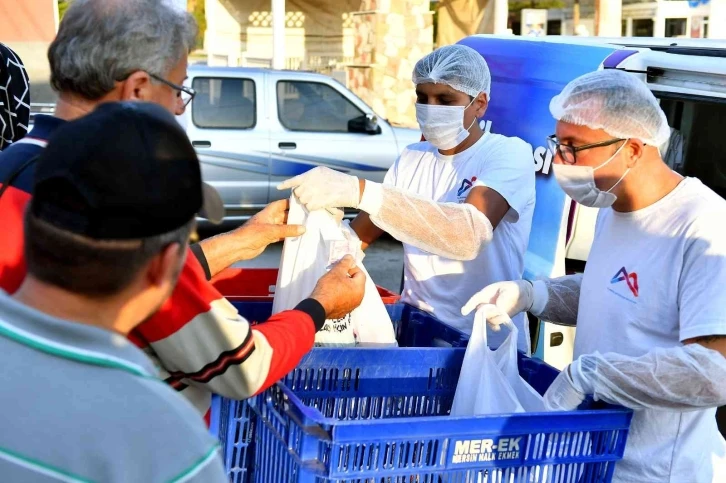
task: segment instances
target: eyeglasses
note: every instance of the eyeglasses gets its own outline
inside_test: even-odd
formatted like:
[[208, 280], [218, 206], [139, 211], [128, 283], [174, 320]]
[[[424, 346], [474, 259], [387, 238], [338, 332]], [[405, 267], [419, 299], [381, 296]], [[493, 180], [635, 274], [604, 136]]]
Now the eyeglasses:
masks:
[[151, 73], [146, 73], [155, 80], [164, 84], [176, 90], [177, 92], [177, 96], [181, 98], [184, 106], [186, 108], [196, 95], [196, 91], [190, 87], [182, 86], [173, 83], [161, 77]]
[[559, 155], [563, 162], [570, 165], [576, 164], [576, 153], [584, 150], [601, 147], [609, 146], [622, 141], [626, 141], [626, 139], [618, 138], [596, 143], [588, 144], [576, 147], [566, 144], [562, 144], [554, 134], [546, 138], [547, 139], [548, 148], [554, 157]]

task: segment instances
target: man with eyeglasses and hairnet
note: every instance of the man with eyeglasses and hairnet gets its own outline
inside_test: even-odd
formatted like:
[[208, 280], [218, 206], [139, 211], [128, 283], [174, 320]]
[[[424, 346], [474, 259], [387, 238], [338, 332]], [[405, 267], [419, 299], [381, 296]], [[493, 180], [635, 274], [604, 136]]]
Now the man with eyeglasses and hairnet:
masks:
[[[470, 333], [473, 325], [473, 315], [463, 316], [459, 307], [474, 294], [482, 280], [492, 283], [522, 277], [526, 250], [535, 203], [535, 181], [532, 147], [520, 139], [482, 131], [479, 122], [489, 106], [491, 77], [487, 63], [478, 52], [464, 45], [454, 45], [441, 48], [422, 58], [415, 66], [412, 77], [416, 90], [416, 116], [426, 141], [408, 146], [387, 173], [383, 185], [321, 167], [286, 181], [278, 188], [291, 189], [307, 209], [356, 208], [362, 212], [350, 225], [362, 241], [363, 250], [386, 232], [403, 243], [405, 251], [403, 301], [431, 313], [444, 323]], [[523, 314], [513, 320], [519, 329], [518, 348], [527, 353], [530, 349], [528, 327]], [[488, 334], [490, 344], [497, 347], [509, 333], [502, 331]]]
[[491, 311], [488, 323], [495, 326], [526, 310], [545, 320], [577, 327], [574, 362], [559, 375], [545, 395], [545, 405], [552, 410], [574, 410], [589, 396], [605, 402], [622, 405], [635, 411], [623, 460], [616, 465], [614, 482], [726, 482], [726, 443], [718, 431], [715, 419], [716, 408], [726, 403], [726, 318], [724, 290], [726, 283], [726, 232], [722, 227], [726, 214], [726, 202], [697, 179], [680, 176], [664, 163], [658, 149], [671, 133], [657, 100], [641, 80], [623, 71], [605, 70], [584, 75], [568, 84], [551, 102], [550, 111], [557, 121], [555, 134], [548, 140], [555, 156], [554, 174], [561, 187], [573, 200], [585, 206], [600, 208], [592, 247], [584, 274], [531, 282], [519, 280], [488, 285], [464, 306], [465, 313], [483, 304], [495, 304], [499, 312]]

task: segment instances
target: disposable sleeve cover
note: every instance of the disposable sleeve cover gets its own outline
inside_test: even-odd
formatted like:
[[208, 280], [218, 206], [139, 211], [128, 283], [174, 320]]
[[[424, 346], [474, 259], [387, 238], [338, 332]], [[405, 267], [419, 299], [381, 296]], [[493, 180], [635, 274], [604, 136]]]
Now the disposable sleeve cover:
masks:
[[696, 343], [672, 348], [659, 348], [635, 358], [613, 353], [602, 354], [597, 353], [582, 356], [571, 366], [571, 373], [574, 384], [586, 394], [592, 394], [595, 399], [637, 410], [648, 409], [687, 411], [726, 405], [726, 358], [721, 354]]
[[492, 240], [493, 228], [489, 219], [472, 205], [465, 203], [439, 203], [394, 187], [366, 181], [365, 189], [358, 208], [367, 212], [374, 224], [398, 240], [432, 254], [456, 260], [472, 260], [479, 254], [480, 250]]
[[534, 282], [534, 302], [531, 311], [535, 316], [547, 321], [563, 325], [575, 326], [577, 321], [580, 292], [583, 274], [575, 274], [562, 277]]

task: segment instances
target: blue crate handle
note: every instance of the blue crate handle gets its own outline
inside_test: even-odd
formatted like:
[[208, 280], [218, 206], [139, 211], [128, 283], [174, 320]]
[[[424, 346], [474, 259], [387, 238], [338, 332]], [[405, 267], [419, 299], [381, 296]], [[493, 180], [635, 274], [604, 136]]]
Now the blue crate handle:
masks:
[[[279, 441], [284, 443], [289, 451], [293, 450], [289, 440], [289, 430], [290, 422], [287, 420], [277, 411], [276, 404], [271, 395], [267, 395], [264, 399], [264, 403], [267, 408], [267, 410], [281, 425], [285, 430], [285, 434], [281, 434], [273, 425], [264, 418], [259, 419], [267, 426], [272, 433]], [[255, 397], [248, 400], [250, 408], [260, 416], [261, 415], [255, 403]]]
[[267, 407], [270, 412], [282, 425], [287, 426], [288, 422], [277, 410], [275, 402], [271, 394], [268, 394], [265, 398], [265, 403]]
[[[277, 386], [281, 391], [286, 399], [283, 403], [283, 410], [286, 416], [291, 420], [296, 423], [305, 434], [312, 435], [324, 441], [332, 441], [332, 437], [330, 433], [330, 428], [326, 428], [322, 425], [310, 421], [315, 417], [323, 417], [317, 409], [306, 406], [302, 402], [288, 387], [281, 383], [277, 383]], [[282, 417], [277, 411], [276, 413], [277, 417]]]
[[[333, 441], [329, 430], [316, 423], [310, 423], [311, 419], [316, 414], [320, 417], [322, 417], [316, 409], [308, 408], [302, 402], [293, 392], [281, 383], [277, 383], [276, 386], [281, 392], [286, 399], [281, 403], [281, 407], [279, 405], [269, 393], [264, 399], [267, 409], [285, 428], [289, 428], [290, 421], [296, 423], [305, 434], [312, 435], [325, 441]], [[287, 435], [280, 434], [276, 429], [272, 428], [281, 441], [282, 441], [292, 450], [289, 439], [289, 430]], [[248, 402], [253, 410], [259, 415], [259, 410], [256, 406], [255, 398], [251, 398]], [[305, 407], [308, 411], [303, 411], [298, 407]], [[290, 404], [290, 399], [294, 399], [294, 404]], [[285, 416], [281, 414], [279, 409], [281, 409]], [[309, 411], [311, 414], [305, 414]]]

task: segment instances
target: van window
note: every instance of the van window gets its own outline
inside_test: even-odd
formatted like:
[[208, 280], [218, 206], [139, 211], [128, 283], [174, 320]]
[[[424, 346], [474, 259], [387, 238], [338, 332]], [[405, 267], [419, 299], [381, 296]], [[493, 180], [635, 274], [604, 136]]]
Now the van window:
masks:
[[665, 20], [665, 37], [685, 37], [686, 33], [687, 19], [685, 18], [669, 18]]
[[665, 113], [671, 128], [671, 135], [667, 148], [663, 154], [664, 161], [673, 169], [686, 176], [696, 177], [721, 196], [726, 198], [726, 159], [723, 155], [726, 150], [726, 138], [723, 134], [723, 127], [726, 123], [726, 104], [723, 100], [692, 97], [685, 98], [677, 94], [653, 92], [660, 99], [661, 107]]
[[654, 21], [651, 19], [633, 19], [633, 37], [652, 37], [654, 32]]
[[237, 129], [252, 129], [256, 124], [256, 100], [255, 83], [250, 79], [228, 78], [194, 78], [192, 86], [197, 93], [192, 103], [192, 121], [198, 128]]
[[313, 82], [287, 81], [281, 81], [277, 83], [278, 114], [281, 124], [287, 129], [294, 131], [333, 132], [348, 132], [348, 122], [365, 115], [362, 111], [335, 89], [325, 84]]

